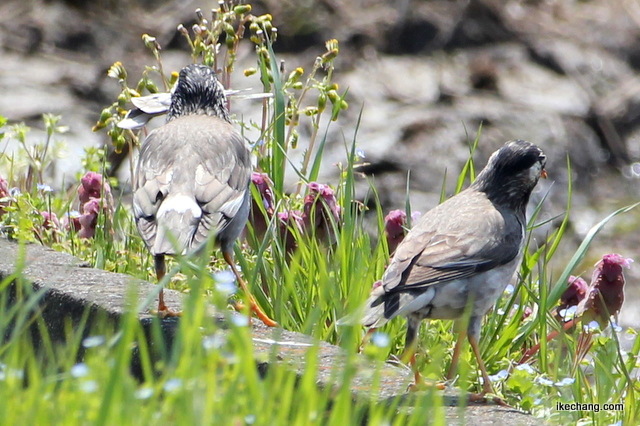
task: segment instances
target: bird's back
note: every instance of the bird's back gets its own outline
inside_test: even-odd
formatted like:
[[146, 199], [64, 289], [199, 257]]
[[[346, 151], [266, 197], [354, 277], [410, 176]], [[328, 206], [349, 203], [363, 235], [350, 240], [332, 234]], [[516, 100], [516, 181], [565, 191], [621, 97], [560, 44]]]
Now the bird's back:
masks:
[[210, 234], [214, 233], [223, 246], [232, 243], [238, 236], [248, 216], [248, 187], [251, 173], [250, 152], [241, 136], [230, 123], [217, 117], [202, 115], [186, 115], [174, 119], [149, 134], [142, 146], [134, 181], [134, 212], [138, 229], [146, 244], [154, 255], [183, 253], [197, 249], [205, 243]]

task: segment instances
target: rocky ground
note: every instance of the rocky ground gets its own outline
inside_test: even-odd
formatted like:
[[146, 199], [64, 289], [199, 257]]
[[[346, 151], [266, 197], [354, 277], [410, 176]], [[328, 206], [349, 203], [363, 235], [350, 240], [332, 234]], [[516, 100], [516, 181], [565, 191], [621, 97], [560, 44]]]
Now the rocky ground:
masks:
[[[640, 2], [631, 0], [560, 1], [550, 0], [476, 0], [454, 1], [313, 0], [301, 1], [264, 0], [253, 2], [255, 13], [271, 12], [280, 34], [275, 50], [288, 66], [310, 68], [316, 55], [324, 50], [324, 40], [337, 37], [341, 46], [336, 79], [342, 88], [348, 87], [350, 108], [330, 132], [322, 180], [335, 183], [337, 170], [331, 165], [344, 160], [344, 141], [352, 141], [362, 107], [361, 121], [357, 131], [357, 146], [364, 151], [368, 165], [360, 170], [374, 179], [384, 211], [404, 206], [408, 170], [413, 209], [425, 211], [437, 203], [445, 168], [451, 174], [447, 188], [468, 157], [468, 145], [482, 122], [482, 136], [476, 161], [483, 165], [490, 153], [508, 139], [523, 138], [541, 145], [549, 157], [548, 170], [551, 178], [539, 186], [537, 200], [549, 191], [542, 218], [551, 218], [565, 211], [569, 179], [575, 188], [569, 236], [560, 249], [567, 260], [591, 226], [610, 212], [640, 199]], [[90, 130], [103, 107], [112, 102], [119, 90], [116, 82], [105, 75], [111, 63], [121, 60], [134, 80], [153, 59], [140, 40], [143, 32], [156, 36], [163, 47], [165, 68], [177, 70], [190, 61], [185, 46], [175, 29], [177, 23], [193, 24], [195, 7], [207, 10], [212, 6], [206, 1], [61, 0], [5, 0], [0, 6], [0, 113], [13, 121], [24, 121], [35, 129], [34, 137], [42, 137], [41, 113], [59, 113], [71, 131], [64, 136], [69, 148], [67, 158], [57, 162], [56, 182], [69, 181], [80, 163], [83, 147], [102, 144], [107, 138]], [[591, 265], [605, 252], [616, 251], [640, 261], [640, 213], [618, 217], [596, 241], [580, 271], [591, 272]], [[640, 317], [633, 305], [640, 297], [640, 264], [629, 272], [628, 300], [620, 323], [640, 327]], [[240, 55], [234, 86], [257, 87], [241, 73], [243, 67], [255, 65], [248, 49]], [[237, 101], [234, 113], [258, 118], [259, 105]], [[357, 195], [363, 199], [369, 186], [362, 178]], [[566, 166], [567, 154], [571, 160], [571, 176]], [[308, 133], [301, 129], [301, 148]]]

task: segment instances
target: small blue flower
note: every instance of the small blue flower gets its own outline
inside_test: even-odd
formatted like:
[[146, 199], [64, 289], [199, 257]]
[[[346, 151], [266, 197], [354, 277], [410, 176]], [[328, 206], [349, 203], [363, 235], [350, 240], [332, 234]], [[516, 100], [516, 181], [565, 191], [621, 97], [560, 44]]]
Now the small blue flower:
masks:
[[203, 347], [206, 350], [220, 349], [226, 342], [226, 337], [221, 333], [216, 333], [210, 336], [205, 336], [202, 341]]
[[375, 331], [371, 336], [371, 343], [380, 348], [385, 348], [389, 346], [391, 340], [388, 334], [383, 332]]
[[555, 383], [553, 381], [543, 377], [537, 377], [535, 380], [535, 382], [544, 386], [551, 386]]
[[611, 325], [614, 331], [619, 333], [620, 332], [622, 331], [622, 327], [621, 327], [613, 320], [611, 320]]
[[524, 371], [531, 375], [535, 374], [535, 370], [528, 364], [522, 364], [517, 366], [516, 365], [515, 369], [520, 371]]
[[83, 381], [79, 386], [82, 391], [86, 393], [93, 393], [98, 390], [98, 385], [96, 381], [90, 380], [86, 381]]
[[154, 393], [154, 391], [152, 387], [142, 387], [135, 392], [134, 397], [137, 399], [149, 399]]
[[174, 378], [170, 379], [164, 384], [163, 389], [167, 392], [172, 392], [177, 390], [181, 388], [182, 386], [182, 380], [181, 380], [177, 378]]
[[80, 363], [76, 364], [71, 368], [70, 373], [73, 377], [78, 378], [87, 376], [89, 373], [89, 367], [84, 363]]
[[601, 331], [599, 323], [594, 320], [589, 323], [585, 325], [583, 325], [583, 330], [588, 333], [595, 333]]
[[566, 323], [574, 318], [577, 311], [577, 304], [566, 309], [562, 309], [558, 312], [561, 318], [562, 317]]
[[494, 375], [490, 375], [489, 378], [491, 382], [496, 382], [505, 380], [508, 376], [508, 371], [503, 369], [496, 374]]
[[508, 295], [512, 295], [515, 290], [515, 287], [513, 285], [509, 284], [505, 287], [504, 293]]
[[555, 385], [555, 386], [560, 387], [572, 385], [574, 382], [575, 384], [575, 378], [568, 378], [570, 377], [562, 379], [560, 382], [556, 382]]
[[53, 192], [53, 189], [47, 184], [37, 184], [37, 189], [45, 193], [49, 193]]
[[248, 326], [250, 322], [249, 318], [245, 315], [237, 313], [233, 313], [232, 315], [231, 313], [231, 321], [235, 326], [240, 327], [244, 327]]
[[99, 335], [95, 336], [90, 336], [82, 340], [82, 346], [86, 348], [91, 348], [99, 346], [105, 343], [107, 339], [103, 336]]

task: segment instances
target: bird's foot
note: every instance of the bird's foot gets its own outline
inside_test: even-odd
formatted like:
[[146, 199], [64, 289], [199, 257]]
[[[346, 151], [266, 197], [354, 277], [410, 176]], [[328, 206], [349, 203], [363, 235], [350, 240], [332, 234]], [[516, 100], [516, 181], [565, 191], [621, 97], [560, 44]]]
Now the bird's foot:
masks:
[[149, 312], [154, 315], [157, 315], [162, 319], [169, 317], [178, 317], [182, 315], [182, 311], [176, 311], [172, 310], [165, 306], [164, 308], [160, 308], [157, 310], [150, 310]]
[[419, 381], [415, 381], [407, 387], [407, 392], [414, 392], [434, 390], [446, 390], [446, 382], [436, 382], [426, 381], [421, 378]]
[[[259, 307], [256, 302], [252, 300], [250, 308], [256, 315], [266, 326], [271, 327], [277, 327], [278, 323], [270, 318], [267, 314], [262, 311]], [[244, 304], [238, 300], [233, 303], [233, 308], [238, 312], [244, 312], [246, 309]], [[248, 319], [251, 321], [251, 318]]]
[[508, 408], [514, 408], [501, 398], [495, 395], [491, 394], [487, 397], [488, 393], [482, 392], [480, 393], [475, 393], [469, 394], [468, 399], [470, 403], [482, 404], [491, 401], [497, 405]]

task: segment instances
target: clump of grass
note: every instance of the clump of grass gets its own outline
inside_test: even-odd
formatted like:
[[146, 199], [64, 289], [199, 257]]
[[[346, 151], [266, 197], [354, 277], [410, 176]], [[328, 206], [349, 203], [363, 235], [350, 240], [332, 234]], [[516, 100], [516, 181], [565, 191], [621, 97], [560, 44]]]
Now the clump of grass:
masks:
[[[229, 330], [222, 330], [206, 316], [205, 303], [212, 303], [225, 313], [229, 288], [215, 272], [223, 268], [221, 263], [196, 255], [176, 260], [166, 282], [185, 292], [185, 310], [171, 350], [158, 356], [148, 344], [136, 313], [144, 307], [131, 298], [131, 308], [115, 331], [98, 322], [83, 339], [83, 329], [69, 329], [65, 345], [47, 339], [46, 328], [34, 309], [43, 295], [31, 292], [19, 273], [0, 283], [0, 335], [9, 336], [0, 346], [0, 415], [10, 423], [36, 424], [70, 420], [102, 424], [166, 423], [275, 424], [323, 423], [336, 424], [422, 424], [442, 402], [438, 395], [428, 394], [412, 413], [396, 410], [398, 402], [380, 405], [375, 398], [354, 402], [349, 388], [355, 356], [349, 356], [341, 390], [318, 388], [317, 346], [309, 347], [305, 370], [299, 378], [285, 366], [274, 363], [262, 377], [256, 368], [250, 332], [242, 316], [229, 321]], [[389, 248], [385, 239], [373, 237], [363, 227], [364, 214], [376, 215], [379, 236], [384, 235], [384, 213], [379, 208], [371, 212], [354, 199], [357, 166], [357, 126], [346, 147], [338, 181], [331, 183], [340, 213], [323, 216], [329, 238], [318, 238], [315, 228], [282, 221], [278, 213], [303, 211], [309, 183], [317, 181], [328, 127], [348, 105], [333, 79], [333, 62], [339, 53], [337, 41], [327, 41], [325, 53], [316, 59], [307, 74], [300, 66], [287, 74], [271, 48], [278, 34], [270, 15], [252, 16], [250, 6], [223, 2], [207, 17], [198, 10], [197, 23], [190, 30], [177, 26], [192, 48], [192, 60], [214, 66], [226, 87], [231, 88], [238, 43], [251, 42], [256, 50], [256, 67], [244, 71], [245, 76], [258, 73], [265, 93], [260, 122], [237, 124], [258, 129], [258, 139], [252, 140], [259, 170], [271, 180], [275, 207], [269, 214], [262, 208], [263, 229], [250, 222], [245, 243], [238, 246], [238, 261], [261, 306], [285, 328], [340, 345], [353, 355], [362, 342], [362, 330], [355, 326], [337, 327], [337, 319], [356, 311], [389, 262]], [[598, 335], [586, 361], [576, 361], [576, 342], [569, 336], [548, 345], [544, 337], [559, 324], [547, 313], [556, 304], [572, 271], [594, 244], [598, 232], [616, 216], [634, 207], [618, 210], [596, 224], [558, 278], [551, 275], [555, 251], [563, 241], [572, 202], [569, 198], [561, 225], [535, 247], [530, 240], [517, 280], [483, 322], [481, 350], [497, 389], [508, 402], [555, 423], [578, 422], [635, 424], [640, 416], [638, 379], [631, 377], [640, 348], [637, 337], [632, 350], [624, 354], [614, 333]], [[153, 278], [151, 262], [126, 206], [116, 197], [111, 217], [100, 213], [94, 238], [82, 238], [71, 228], [45, 226], [44, 210], [62, 217], [78, 207], [77, 185], [67, 193], [55, 193], [44, 186], [49, 138], [37, 155], [23, 153], [30, 160], [22, 164], [3, 154], [0, 160], [11, 192], [0, 197], [2, 233], [20, 242], [35, 241], [89, 260], [94, 266], [147, 279]], [[137, 146], [144, 132], [120, 129], [116, 124], [124, 117], [132, 97], [169, 90], [177, 75], [163, 67], [160, 44], [149, 34], [142, 38], [156, 60], [132, 87], [125, 66], [116, 62], [108, 74], [120, 81], [122, 91], [115, 102], [104, 109], [94, 129], [107, 131], [116, 150]], [[425, 377], [440, 381], [449, 364], [454, 340], [450, 321], [433, 321], [421, 331], [417, 366]], [[378, 344], [364, 348], [365, 355], [374, 362], [399, 353], [403, 346], [404, 322], [396, 319], [381, 329]], [[460, 359], [458, 386], [474, 392], [478, 384], [478, 374], [469, 350]], [[557, 402], [624, 403], [625, 411], [557, 411]], [[473, 156], [480, 134], [470, 144], [469, 161], [457, 176], [457, 192], [475, 176]], [[108, 169], [103, 150], [87, 150], [85, 170], [104, 173]], [[47, 363], [26, 332], [35, 325], [44, 334]], [[530, 365], [516, 366], [524, 351], [540, 341], [541, 350]], [[138, 382], [128, 370], [136, 346], [144, 381]], [[301, 120], [309, 120], [313, 130], [309, 140], [301, 141], [296, 129]], [[285, 188], [285, 165], [292, 165], [299, 182], [294, 189]], [[529, 230], [539, 226], [538, 215], [545, 207], [543, 198], [529, 222]], [[23, 141], [26, 130], [17, 125], [7, 137]], [[301, 164], [292, 164], [289, 153], [304, 148]], [[258, 189], [252, 190], [256, 207], [264, 206]], [[325, 203], [319, 202], [313, 214], [324, 214]], [[21, 297], [15, 298], [8, 288], [20, 288]], [[49, 128], [56, 130], [57, 119], [48, 118]], [[409, 196], [404, 210], [411, 217]], [[372, 185], [369, 197], [377, 197]]]

